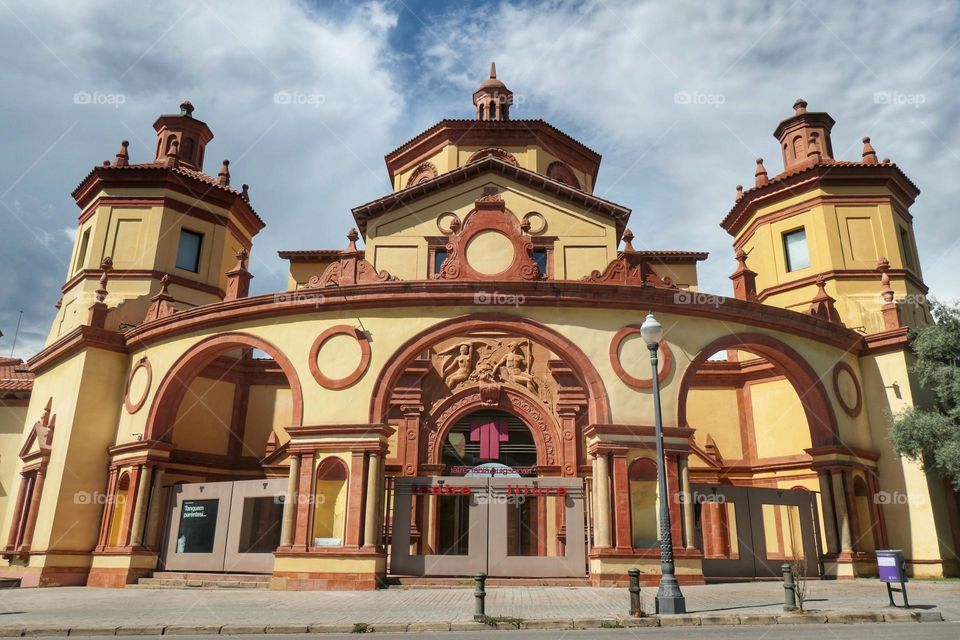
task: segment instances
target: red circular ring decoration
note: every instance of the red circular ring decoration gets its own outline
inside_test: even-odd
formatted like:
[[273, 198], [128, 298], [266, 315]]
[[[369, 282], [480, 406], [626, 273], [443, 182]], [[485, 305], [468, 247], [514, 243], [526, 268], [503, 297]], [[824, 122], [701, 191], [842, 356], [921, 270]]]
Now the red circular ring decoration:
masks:
[[[129, 414], [134, 414], [142, 407], [146, 400], [152, 384], [152, 365], [145, 355], [133, 367], [127, 379], [124, 394], [124, 405]], [[146, 384], [141, 398], [137, 402], [132, 402], [129, 396], [131, 384], [136, 373], [141, 368], [145, 368], [147, 377]]]
[[[612, 367], [619, 378], [626, 384], [635, 388], [644, 389], [652, 389], [652, 378], [642, 379], [633, 376], [626, 371], [620, 362], [619, 349], [626, 338], [640, 332], [639, 326], [630, 325], [619, 330], [612, 339], [609, 352], [610, 362]], [[662, 364], [658, 376], [658, 380], [662, 384], [670, 374], [673, 366], [673, 355], [667, 341], [661, 340], [659, 346]]]
[[[310, 351], [309, 360], [310, 371], [317, 382], [322, 386], [329, 389], [340, 389], [350, 386], [362, 377], [370, 363], [370, 350], [369, 341], [362, 331], [348, 325], [337, 325], [327, 329], [318, 336], [313, 343]], [[320, 371], [317, 361], [321, 347], [329, 339], [338, 335], [348, 335], [357, 340], [361, 350], [361, 358], [355, 370], [345, 377], [338, 379], [331, 378], [325, 375]]]
[[[855, 417], [860, 414], [862, 407], [862, 390], [857, 377], [853, 369], [845, 362], [840, 361], [834, 366], [832, 380], [833, 378], [833, 389], [839, 405], [850, 417]], [[853, 382], [856, 395], [856, 403], [851, 407], [847, 405], [840, 390], [839, 381], [840, 374], [845, 370]]]

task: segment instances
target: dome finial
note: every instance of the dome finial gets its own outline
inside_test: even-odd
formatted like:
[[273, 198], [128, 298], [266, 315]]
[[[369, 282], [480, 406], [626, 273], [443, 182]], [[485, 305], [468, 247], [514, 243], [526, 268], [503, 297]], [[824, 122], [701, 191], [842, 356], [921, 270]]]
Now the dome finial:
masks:
[[495, 62], [491, 62], [490, 69], [490, 79], [496, 79], [496, 69]]

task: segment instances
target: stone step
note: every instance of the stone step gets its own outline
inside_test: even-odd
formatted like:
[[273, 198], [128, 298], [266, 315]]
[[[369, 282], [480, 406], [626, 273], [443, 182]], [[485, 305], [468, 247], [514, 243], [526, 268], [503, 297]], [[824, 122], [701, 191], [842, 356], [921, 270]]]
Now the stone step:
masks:
[[128, 585], [128, 588], [153, 589], [241, 589], [266, 590], [270, 588], [271, 576], [263, 574], [232, 574], [173, 572], [164, 571], [155, 573], [150, 577], [141, 578], [136, 585]]

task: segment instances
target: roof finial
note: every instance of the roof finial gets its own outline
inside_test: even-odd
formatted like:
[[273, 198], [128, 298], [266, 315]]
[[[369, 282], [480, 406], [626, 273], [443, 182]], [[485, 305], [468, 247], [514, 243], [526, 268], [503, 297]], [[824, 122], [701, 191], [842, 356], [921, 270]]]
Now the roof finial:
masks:
[[186, 100], [180, 104], [181, 116], [191, 117], [194, 110], [194, 106], [192, 104], [189, 100]]
[[868, 135], [862, 138], [863, 145], [862, 158], [863, 163], [868, 164], [878, 164], [878, 159], [876, 153], [870, 142], [872, 141]]
[[490, 79], [496, 79], [496, 69], [495, 62], [491, 62], [490, 69]]
[[803, 114], [807, 112], [806, 108], [808, 103], [802, 98], [798, 98], [793, 105], [793, 107], [795, 110], [795, 115]]
[[247, 268], [247, 261], [249, 257], [249, 253], [245, 248], [241, 247], [235, 255], [238, 261], [236, 268], [242, 270]]
[[743, 197], [744, 193], [744, 189], [743, 185], [736, 185], [736, 202], [739, 202]]
[[101, 269], [102, 273], [99, 282], [99, 289], [95, 290], [96, 300], [99, 303], [104, 303], [108, 294], [107, 287], [108, 279], [108, 275], [113, 266], [113, 262], [111, 257], [107, 256], [101, 261]]
[[628, 228], [624, 230], [622, 237], [625, 244], [624, 250], [630, 252], [636, 251], [635, 250], [632, 244], [632, 241], [635, 237], [632, 231]]
[[760, 187], [764, 186], [768, 183], [767, 172], [763, 164], [763, 158], [757, 158], [756, 163], [757, 165], [755, 173], [755, 186]]
[[242, 184], [242, 191], [240, 196], [243, 201], [249, 203], [249, 184]]
[[129, 142], [126, 140], [122, 140], [121, 147], [116, 154], [116, 158], [113, 166], [119, 167], [123, 167], [129, 165], [129, 157], [128, 150]]
[[230, 182], [230, 178], [229, 167], [230, 161], [224, 158], [222, 165], [218, 174], [218, 184], [221, 186], [229, 186]]
[[349, 252], [354, 252], [358, 251], [356, 244], [359, 238], [359, 234], [355, 228], [351, 228], [347, 234], [347, 238], [349, 242], [349, 247], [345, 250]]

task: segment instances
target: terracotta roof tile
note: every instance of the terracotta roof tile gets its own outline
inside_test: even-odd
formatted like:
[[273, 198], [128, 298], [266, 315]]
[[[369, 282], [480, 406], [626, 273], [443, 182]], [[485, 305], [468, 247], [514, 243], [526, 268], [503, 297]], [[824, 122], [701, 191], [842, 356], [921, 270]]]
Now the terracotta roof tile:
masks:
[[34, 375], [29, 369], [26, 363], [22, 360], [18, 358], [0, 358], [0, 391], [30, 391], [33, 385]]
[[406, 149], [444, 126], [468, 125], [495, 128], [517, 128], [510, 125], [528, 126], [532, 124], [539, 126], [544, 126], [599, 158], [600, 154], [566, 133], [541, 119], [514, 119], [502, 121], [484, 121], [473, 119], [444, 119], [409, 140], [387, 154], [387, 158]]

